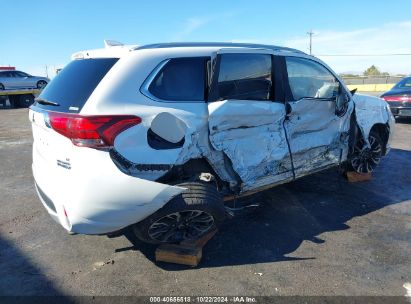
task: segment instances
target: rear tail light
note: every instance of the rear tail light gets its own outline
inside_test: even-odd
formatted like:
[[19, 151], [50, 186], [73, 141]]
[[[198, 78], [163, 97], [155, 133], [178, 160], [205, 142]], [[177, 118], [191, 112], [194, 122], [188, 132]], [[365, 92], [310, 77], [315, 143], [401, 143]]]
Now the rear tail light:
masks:
[[118, 134], [131, 127], [141, 123], [141, 118], [136, 116], [128, 115], [110, 115], [84, 116], [76, 114], [69, 114], [53, 112], [49, 112], [48, 114], [50, 126], [57, 132], [70, 139], [75, 146], [98, 148], [113, 146], [115, 138]]
[[393, 95], [389, 96], [383, 96], [383, 99], [388, 102], [410, 102], [411, 100], [411, 96], [403, 96]]

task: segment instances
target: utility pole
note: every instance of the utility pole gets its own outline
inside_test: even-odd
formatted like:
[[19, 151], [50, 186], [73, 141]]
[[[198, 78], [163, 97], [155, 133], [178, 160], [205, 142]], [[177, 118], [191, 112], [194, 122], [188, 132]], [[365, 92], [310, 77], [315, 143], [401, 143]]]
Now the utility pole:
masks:
[[309, 35], [309, 50], [311, 56], [312, 54], [312, 38], [314, 34], [314, 33], [311, 29], [308, 33], [307, 31], [307, 35]]

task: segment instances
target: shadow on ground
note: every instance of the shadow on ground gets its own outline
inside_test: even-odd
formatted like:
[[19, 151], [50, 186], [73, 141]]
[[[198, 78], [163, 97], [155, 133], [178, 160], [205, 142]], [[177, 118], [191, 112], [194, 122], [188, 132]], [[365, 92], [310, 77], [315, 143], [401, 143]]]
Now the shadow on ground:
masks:
[[75, 303], [69, 298], [68, 298], [53, 284], [52, 279], [47, 277], [40, 269], [40, 267], [35, 266], [28, 256], [24, 254], [9, 241], [0, 235], [0, 303], [45, 303], [52, 299], [47, 297], [59, 297], [59, 303]]
[[[411, 179], [411, 175], [403, 176], [400, 172], [411, 172], [411, 151], [393, 149], [374, 174], [373, 178], [370, 182], [349, 183], [334, 169], [328, 170], [264, 192], [258, 199], [262, 206], [252, 214], [227, 221], [217, 234], [204, 248], [203, 259], [200, 264], [201, 268], [307, 259], [315, 259], [315, 256], [286, 257], [295, 251], [305, 240], [319, 244], [325, 241], [318, 237], [321, 233], [343, 230], [351, 228], [345, 223], [353, 218], [361, 216], [390, 205], [402, 202], [411, 198], [411, 190], [409, 186]], [[132, 243], [132, 247], [117, 250], [139, 250], [154, 262], [154, 254], [155, 246], [145, 244], [135, 239], [129, 228], [123, 232]], [[162, 263], [158, 263], [159, 267], [168, 270], [182, 270], [187, 268], [181, 266]]]
[[396, 118], [396, 123], [399, 124], [411, 124], [411, 117], [398, 117], [400, 118]]

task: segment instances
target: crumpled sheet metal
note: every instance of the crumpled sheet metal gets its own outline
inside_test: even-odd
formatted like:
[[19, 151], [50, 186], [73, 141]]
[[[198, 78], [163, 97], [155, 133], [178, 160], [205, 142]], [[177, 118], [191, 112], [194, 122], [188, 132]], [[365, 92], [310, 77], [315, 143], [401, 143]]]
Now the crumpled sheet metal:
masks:
[[286, 124], [287, 131], [293, 156], [293, 161], [296, 177], [300, 177], [309, 174], [317, 169], [337, 164], [346, 158], [349, 150], [345, 148], [348, 142], [348, 137], [343, 135], [348, 133], [350, 127], [349, 122], [349, 118], [353, 110], [353, 106], [351, 103], [343, 117], [339, 117], [335, 115], [335, 101], [326, 101], [310, 100], [308, 99], [293, 103], [293, 107], [290, 119]]
[[[140, 163], [154, 163], [167, 161], [172, 165], [180, 165], [192, 159], [205, 157], [221, 179], [235, 184], [237, 180], [230, 170], [234, 170], [243, 182], [241, 192], [249, 191], [267, 185], [288, 181], [293, 178], [291, 162], [283, 127], [285, 112], [284, 105], [280, 103], [255, 102], [243, 101], [219, 101], [208, 104], [198, 115], [174, 113], [186, 126], [185, 144], [182, 149], [158, 151], [147, 158], [147, 154], [141, 156]], [[314, 101], [310, 103], [294, 103], [292, 113], [289, 120], [285, 122], [292, 152], [296, 177], [304, 176], [317, 169], [338, 163], [346, 159], [348, 152], [347, 148], [350, 117], [354, 107], [352, 102], [342, 119], [334, 115], [334, 102], [327, 105], [323, 102]], [[390, 124], [392, 132], [393, 126], [393, 119], [385, 101], [375, 97], [356, 94], [354, 100], [357, 120], [362, 133], [367, 137], [372, 127], [375, 123]], [[163, 175], [168, 171], [152, 171], [148, 172], [133, 172], [137, 176], [153, 180]], [[231, 160], [232, 169], [227, 167], [225, 157]], [[135, 138], [136, 134], [129, 134]]]
[[[250, 188], [259, 178], [263, 178], [267, 176], [272, 177], [282, 172], [286, 172], [291, 170], [291, 163], [282, 161], [288, 158], [288, 150], [283, 130], [282, 123], [285, 114], [284, 105], [279, 103], [256, 102], [242, 101], [229, 102], [225, 101], [220, 101], [209, 104], [209, 120], [210, 140], [212, 145], [216, 150], [224, 152], [231, 160], [234, 171], [238, 174], [244, 184], [244, 188]], [[254, 115], [249, 115], [250, 111]]]
[[[368, 144], [368, 138], [370, 131], [374, 125], [378, 123], [385, 124], [389, 123], [390, 129], [390, 138], [391, 140], [394, 130], [395, 124], [395, 120], [391, 112], [387, 103], [383, 99], [371, 96], [360, 94], [355, 94], [353, 98], [355, 105], [356, 117], [358, 125], [364, 137], [367, 144]], [[387, 150], [391, 149], [390, 148], [390, 140], [387, 145]]]

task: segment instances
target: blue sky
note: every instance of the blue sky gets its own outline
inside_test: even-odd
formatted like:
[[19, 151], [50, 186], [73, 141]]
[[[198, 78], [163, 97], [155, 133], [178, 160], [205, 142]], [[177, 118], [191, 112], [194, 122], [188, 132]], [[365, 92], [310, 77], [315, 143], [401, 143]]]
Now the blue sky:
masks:
[[305, 33], [312, 28], [315, 33], [313, 40], [313, 53], [325, 61], [338, 72], [356, 71], [360, 72], [372, 64], [376, 64], [380, 69], [394, 73], [411, 73], [411, 56], [372, 56], [334, 57], [321, 55], [348, 54], [372, 54], [411, 53], [411, 0], [380, 1], [376, 0], [312, 1], [221, 1], [119, 1], [55, 1], [45, 0], [39, 1], [1, 0], [1, 20], [3, 27], [0, 37], [0, 65], [11, 65], [33, 74], [44, 75], [46, 63], [52, 76], [54, 67], [64, 66], [70, 59], [70, 55], [79, 50], [103, 47], [103, 39], [112, 39], [128, 44], [143, 44], [159, 42], [184, 41], [233, 41], [267, 43], [295, 47], [308, 52], [308, 37]]

